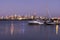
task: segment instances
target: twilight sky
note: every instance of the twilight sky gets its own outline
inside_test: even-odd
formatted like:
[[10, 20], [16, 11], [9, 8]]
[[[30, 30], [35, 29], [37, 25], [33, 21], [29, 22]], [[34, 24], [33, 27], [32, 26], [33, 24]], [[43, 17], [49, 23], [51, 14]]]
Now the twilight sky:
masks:
[[[6, 16], [6, 15], [14, 15], [14, 14], [17, 14], [17, 15], [34, 15], [35, 12], [35, 15], [38, 15], [38, 16], [48, 16], [48, 14], [49, 14], [50, 16], [54, 17], [54, 16], [57, 16], [58, 17], [60, 16], [60, 0], [0, 0], [0, 16]], [[48, 11], [47, 11], [47, 8], [48, 8]], [[47, 13], [49, 13], [47, 14]]]

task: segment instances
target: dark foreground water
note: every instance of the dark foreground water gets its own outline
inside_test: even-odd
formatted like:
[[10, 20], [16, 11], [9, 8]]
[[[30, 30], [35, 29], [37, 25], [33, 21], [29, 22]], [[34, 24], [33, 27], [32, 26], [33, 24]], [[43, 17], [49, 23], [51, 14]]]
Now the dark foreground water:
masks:
[[27, 21], [0, 21], [0, 40], [60, 40], [60, 26], [58, 25], [28, 25]]

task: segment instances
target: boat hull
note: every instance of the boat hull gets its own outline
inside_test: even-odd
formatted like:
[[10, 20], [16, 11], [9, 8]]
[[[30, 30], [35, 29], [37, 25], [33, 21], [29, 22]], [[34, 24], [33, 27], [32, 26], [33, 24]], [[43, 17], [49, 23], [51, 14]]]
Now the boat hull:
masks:
[[56, 25], [58, 23], [51, 22], [49, 23], [45, 23], [43, 24], [50, 25]]
[[29, 21], [28, 24], [33, 25], [37, 25], [44, 24], [44, 23], [36, 21]]
[[40, 25], [37, 23], [27, 23], [30, 25]]

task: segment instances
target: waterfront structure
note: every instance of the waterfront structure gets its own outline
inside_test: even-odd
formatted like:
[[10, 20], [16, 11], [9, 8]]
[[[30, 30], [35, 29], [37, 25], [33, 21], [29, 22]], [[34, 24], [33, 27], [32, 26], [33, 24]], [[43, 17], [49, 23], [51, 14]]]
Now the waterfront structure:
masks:
[[22, 16], [12, 15], [10, 16], [0, 16], [0, 20], [32, 20], [36, 19], [43, 20], [44, 21], [50, 19], [54, 21], [52, 22], [54, 22], [58, 21], [60, 24], [60, 18], [55, 17], [51, 18], [44, 17], [40, 16], [41, 17], [37, 16]]

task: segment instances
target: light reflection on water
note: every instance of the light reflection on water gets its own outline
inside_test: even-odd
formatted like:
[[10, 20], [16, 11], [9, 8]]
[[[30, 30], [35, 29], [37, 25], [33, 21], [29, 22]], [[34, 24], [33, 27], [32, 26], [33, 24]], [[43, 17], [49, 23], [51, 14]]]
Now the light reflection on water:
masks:
[[11, 29], [10, 27], [11, 31], [11, 35], [13, 35], [14, 31], [14, 26], [12, 21], [11, 25]]
[[56, 35], [58, 35], [58, 27], [60, 26], [56, 25]]
[[[16, 40], [14, 39], [21, 40], [59, 40], [60, 38], [60, 33], [59, 35], [60, 32], [57, 30], [60, 28], [59, 25], [28, 25], [27, 22], [21, 21], [23, 22], [19, 21], [1, 21], [0, 24], [0, 38], [1, 36], [0, 40], [1, 39], [5, 40], [6, 39], [11, 40]], [[4, 39], [3, 39], [3, 38], [4, 38]]]

